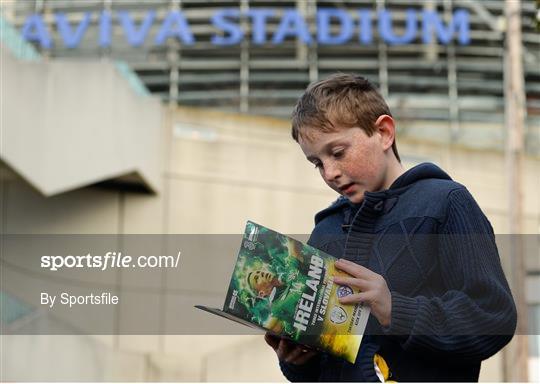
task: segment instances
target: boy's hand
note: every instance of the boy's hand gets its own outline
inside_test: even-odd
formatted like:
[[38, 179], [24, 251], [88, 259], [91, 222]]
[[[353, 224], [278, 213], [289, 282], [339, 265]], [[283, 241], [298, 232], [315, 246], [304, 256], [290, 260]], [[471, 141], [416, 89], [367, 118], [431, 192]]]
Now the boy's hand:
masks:
[[382, 326], [387, 327], [390, 325], [391, 317], [391, 294], [384, 278], [380, 275], [362, 266], [348, 260], [340, 259], [335, 263], [336, 268], [346, 272], [354, 277], [345, 277], [335, 276], [333, 280], [336, 284], [352, 286], [357, 288], [362, 292], [342, 297], [339, 299], [340, 303], [345, 304], [364, 303], [370, 307], [372, 313], [377, 319]]
[[268, 333], [265, 333], [265, 340], [268, 345], [273, 348], [277, 355], [279, 360], [296, 365], [300, 365], [304, 364], [317, 354], [317, 351], [308, 348], [293, 342]]

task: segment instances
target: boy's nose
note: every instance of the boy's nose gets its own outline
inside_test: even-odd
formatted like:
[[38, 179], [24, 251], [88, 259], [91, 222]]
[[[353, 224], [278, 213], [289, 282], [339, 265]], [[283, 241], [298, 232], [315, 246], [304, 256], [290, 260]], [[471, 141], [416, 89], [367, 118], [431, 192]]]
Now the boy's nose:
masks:
[[324, 169], [324, 177], [327, 181], [332, 182], [337, 180], [341, 174], [341, 173], [338, 167], [331, 163], [327, 164], [325, 164]]

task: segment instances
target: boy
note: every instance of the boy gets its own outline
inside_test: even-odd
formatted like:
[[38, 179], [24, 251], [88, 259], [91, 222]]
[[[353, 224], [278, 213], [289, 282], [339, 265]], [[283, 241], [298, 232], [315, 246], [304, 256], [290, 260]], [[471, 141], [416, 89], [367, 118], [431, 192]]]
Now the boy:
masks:
[[283, 373], [290, 381], [478, 381], [481, 362], [498, 351], [509, 342], [515, 329], [516, 313], [512, 297], [501, 267], [491, 225], [465, 187], [455, 182], [437, 166], [425, 162], [406, 172], [401, 164], [395, 141], [395, 124], [386, 102], [366, 79], [348, 74], [337, 74], [309, 86], [297, 103], [292, 116], [292, 135], [308, 159], [319, 171], [326, 184], [342, 196], [328, 208], [318, 213], [315, 218], [316, 225], [309, 240], [310, 244], [339, 258], [336, 266], [353, 277], [335, 279], [335, 283], [360, 287], [361, 293], [339, 299], [343, 305], [362, 301], [371, 307], [371, 314], [355, 365], [305, 348], [267, 334], [266, 341], [277, 353]]

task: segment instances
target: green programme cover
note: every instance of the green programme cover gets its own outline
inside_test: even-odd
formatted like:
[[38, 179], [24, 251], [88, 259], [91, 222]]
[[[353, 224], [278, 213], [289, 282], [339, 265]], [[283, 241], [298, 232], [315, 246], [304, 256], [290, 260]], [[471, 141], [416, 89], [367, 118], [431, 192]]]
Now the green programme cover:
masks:
[[333, 275], [347, 275], [334, 267], [335, 258], [317, 249], [255, 223], [248, 221], [224, 306], [223, 311], [280, 335], [286, 336], [296, 342], [324, 350], [354, 363], [369, 314], [369, 308], [361, 305], [343, 305], [338, 302], [339, 297], [358, 292], [356, 288], [334, 284], [332, 280]]

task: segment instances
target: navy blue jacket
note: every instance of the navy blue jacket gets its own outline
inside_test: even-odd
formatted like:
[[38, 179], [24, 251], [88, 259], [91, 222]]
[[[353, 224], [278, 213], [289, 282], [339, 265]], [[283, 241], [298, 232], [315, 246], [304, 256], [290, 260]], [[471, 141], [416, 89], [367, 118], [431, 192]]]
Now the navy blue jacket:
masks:
[[332, 205], [315, 216], [316, 225], [309, 240], [310, 244], [336, 257], [342, 257], [367, 267], [385, 278], [392, 297], [391, 326], [383, 329], [374, 317], [370, 317], [355, 365], [323, 353], [301, 367], [280, 362], [284, 375], [291, 381], [379, 381], [374, 370], [373, 357], [376, 352], [386, 360], [392, 374], [390, 379], [400, 381], [478, 381], [481, 361], [493, 355], [511, 340], [516, 324], [516, 310], [509, 288], [501, 267], [492, 227], [468, 191], [435, 165], [424, 163], [412, 168], [397, 179], [388, 190], [371, 193], [367, 192], [361, 205], [355, 205], [341, 197]]

